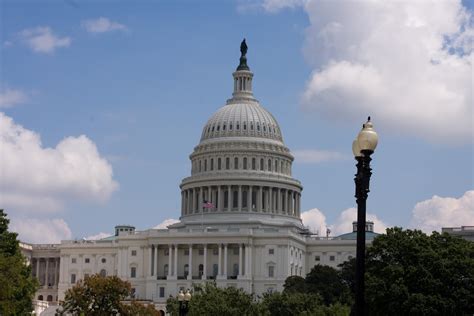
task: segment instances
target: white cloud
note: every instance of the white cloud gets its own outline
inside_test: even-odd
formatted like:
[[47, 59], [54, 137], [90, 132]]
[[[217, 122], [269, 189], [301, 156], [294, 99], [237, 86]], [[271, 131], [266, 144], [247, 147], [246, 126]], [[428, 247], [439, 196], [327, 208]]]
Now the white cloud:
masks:
[[317, 163], [329, 161], [341, 160], [347, 157], [338, 152], [334, 151], [322, 150], [317, 150], [307, 149], [305, 150], [297, 150], [292, 152], [295, 158], [295, 162], [300, 163]]
[[304, 5], [309, 1], [307, 0], [263, 0], [262, 4], [261, 4], [264, 10], [271, 13], [275, 13], [283, 9], [293, 9]]
[[325, 216], [319, 209], [315, 208], [301, 213], [301, 218], [303, 222], [304, 225], [308, 227], [312, 231], [310, 232], [316, 233], [320, 235], [324, 235], [326, 231], [327, 225]]
[[67, 223], [62, 219], [44, 219], [22, 218], [16, 219], [12, 217], [10, 230], [17, 232], [21, 241], [31, 243], [58, 243], [62, 240], [71, 239], [72, 235], [71, 231]]
[[[349, 208], [341, 212], [335, 223], [330, 226], [332, 233], [330, 233], [334, 236], [351, 232], [353, 231], [352, 223], [357, 220], [357, 208]], [[366, 213], [366, 220], [374, 222], [374, 231], [378, 233], [385, 233], [386, 227], [387, 229], [387, 224], [385, 223], [374, 214], [370, 213]]]
[[430, 199], [417, 203], [412, 212], [412, 218], [410, 224], [411, 227], [423, 230], [424, 232], [429, 233], [433, 231], [441, 231], [441, 227], [454, 227], [474, 225], [474, 190], [469, 190], [464, 193], [464, 195], [459, 198], [434, 196]]
[[159, 224], [153, 227], [153, 229], [166, 229], [167, 227], [167, 226], [180, 222], [179, 220], [175, 219], [166, 219]]
[[100, 233], [93, 235], [85, 237], [84, 239], [89, 240], [99, 240], [108, 237], [112, 236], [112, 234], [103, 232], [100, 232]]
[[38, 134], [15, 123], [11, 118], [0, 112], [0, 205], [7, 210], [36, 212], [37, 211], [53, 211], [61, 209], [65, 201], [71, 198], [101, 202], [105, 202], [119, 186], [113, 179], [113, 173], [111, 165], [100, 155], [95, 144], [84, 135], [77, 137], [68, 137], [59, 142], [54, 148], [46, 148], [42, 146], [41, 140]]
[[82, 21], [81, 25], [89, 32], [92, 33], [101, 33], [120, 30], [121, 31], [126, 31], [127, 27], [124, 25], [117, 22], [112, 21], [107, 18], [103, 17], [98, 17], [100, 18]]
[[314, 70], [308, 81], [302, 100], [304, 109], [317, 112], [324, 117], [350, 122], [372, 116], [379, 129], [386, 129], [398, 134], [402, 133], [441, 143], [470, 142], [474, 139], [472, 85], [472, 44], [474, 32], [472, 21], [472, 13], [465, 8], [460, 0], [440, 1], [386, 1], [382, 0], [362, 1], [326, 1], [266, 0], [263, 7], [270, 11], [301, 5], [309, 16], [310, 25], [306, 31], [304, 53]]
[[53, 53], [57, 48], [64, 47], [68, 47], [71, 42], [71, 37], [59, 37], [55, 35], [52, 31], [50, 27], [45, 27], [41, 26], [36, 28], [26, 29], [19, 33], [20, 39], [28, 45], [34, 52], [43, 53]]
[[27, 95], [23, 91], [15, 89], [6, 88], [1, 90], [0, 93], [0, 108], [7, 108], [26, 102], [28, 99]]

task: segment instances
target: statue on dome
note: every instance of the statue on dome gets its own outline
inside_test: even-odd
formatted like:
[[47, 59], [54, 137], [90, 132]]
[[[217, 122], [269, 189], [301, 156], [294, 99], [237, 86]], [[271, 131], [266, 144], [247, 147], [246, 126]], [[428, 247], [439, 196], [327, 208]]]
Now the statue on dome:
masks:
[[250, 70], [247, 64], [247, 60], [246, 55], [248, 48], [245, 38], [242, 40], [240, 47], [241, 54], [239, 66], [238, 65], [237, 70]]

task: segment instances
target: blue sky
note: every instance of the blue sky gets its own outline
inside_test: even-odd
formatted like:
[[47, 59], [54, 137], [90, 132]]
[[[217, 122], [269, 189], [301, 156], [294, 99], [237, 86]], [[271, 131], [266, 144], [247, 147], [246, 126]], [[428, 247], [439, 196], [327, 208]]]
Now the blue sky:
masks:
[[[13, 226], [24, 240], [43, 242], [94, 235], [100, 232], [112, 232], [114, 225], [126, 223], [145, 230], [180, 214], [180, 180], [190, 174], [189, 154], [198, 143], [204, 123], [232, 95], [232, 73], [238, 63], [240, 41], [245, 37], [249, 46], [248, 61], [254, 75], [254, 95], [279, 121], [287, 145], [296, 155], [292, 174], [303, 183], [302, 210], [308, 210], [306, 224], [318, 227], [329, 226], [340, 232], [346, 229], [355, 206], [353, 177], [355, 168], [350, 146], [367, 116], [371, 115], [380, 139], [373, 161], [373, 174], [367, 210], [386, 226], [418, 227], [428, 230], [442, 226], [474, 224], [472, 80], [472, 49], [467, 44], [472, 38], [472, 10], [466, 2], [447, 1], [441, 6], [425, 2], [380, 4], [342, 2], [337, 6], [317, 1], [115, 1], [64, 1], [1, 1], [0, 109], [3, 113], [0, 185], [0, 202], [12, 219]], [[41, 140], [30, 153], [20, 134], [33, 131]], [[387, 22], [387, 16], [402, 17], [403, 21]], [[73, 151], [75, 164], [65, 158], [69, 150]], [[442, 45], [456, 48], [457, 56]]]

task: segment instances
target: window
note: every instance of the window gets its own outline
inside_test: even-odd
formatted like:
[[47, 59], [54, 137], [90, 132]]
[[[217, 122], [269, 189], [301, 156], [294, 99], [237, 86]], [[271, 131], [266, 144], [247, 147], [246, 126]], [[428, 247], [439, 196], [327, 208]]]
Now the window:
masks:
[[233, 266], [233, 275], [236, 276], [239, 274], [239, 266], [236, 262]]
[[217, 276], [218, 272], [218, 264], [213, 264], [213, 275], [214, 277]]
[[214, 249], [213, 250], [213, 255], [218, 255], [218, 249], [216, 248]]
[[77, 261], [77, 259], [76, 258], [72, 258], [71, 261], [74, 265]]
[[169, 256], [169, 249], [165, 249], [164, 252], [164, 256]]
[[272, 170], [272, 163], [270, 159], [269, 158], [267, 166], [267, 170], [270, 171]]
[[161, 298], [165, 297], [165, 287], [160, 287], [159, 290], [159, 297]]
[[233, 125], [231, 124], [233, 123], [230, 123], [229, 128], [229, 130], [232, 130]]
[[238, 157], [235, 157], [234, 160], [234, 169], [238, 169]]
[[198, 267], [198, 272], [200, 277], [202, 277], [203, 273], [203, 264], [200, 264]]
[[239, 130], [240, 126], [238, 122], [236, 125], [236, 129]]
[[278, 172], [278, 164], [277, 160], [275, 160], [274, 165], [274, 171], [277, 172]]
[[262, 159], [264, 158], [260, 159], [260, 170], [263, 171], [264, 169], [264, 159]]
[[315, 261], [320, 261], [320, 256], [318, 255], [316, 256], [315, 257]]
[[102, 263], [106, 263], [106, 258], [102, 258], [101, 261]]
[[234, 255], [238, 255], [239, 253], [239, 248], [233, 248], [233, 253]]
[[131, 267], [130, 273], [130, 277], [132, 278], [136, 278], [136, 267]]
[[90, 275], [87, 273], [84, 274], [84, 279], [88, 278]]
[[274, 255], [274, 249], [272, 248], [271, 249], [270, 248], [268, 252], [269, 254], [270, 255]]
[[189, 274], [189, 266], [190, 265], [186, 264], [184, 266], [184, 275], [186, 278]]
[[247, 159], [245, 156], [243, 159], [243, 169], [246, 170], [247, 168]]
[[105, 277], [106, 277], [107, 273], [105, 269], [102, 269], [100, 272], [100, 276]]
[[198, 254], [202, 256], [203, 254], [204, 256], [204, 249], [199, 249], [198, 252]]
[[84, 261], [86, 263], [90, 263], [90, 258], [85, 258]]
[[252, 170], [256, 170], [256, 158], [252, 158]]
[[243, 128], [245, 131], [247, 128], [247, 126], [245, 122], [244, 121]]
[[212, 171], [214, 168], [214, 160], [212, 157], [210, 160], [210, 170]]
[[43, 299], [43, 295], [39, 295], [38, 297], [39, 298], [37, 299], [42, 301]]
[[198, 171], [201, 172], [201, 160], [199, 160], [199, 166]]
[[137, 255], [137, 251], [136, 250], [132, 250], [131, 252], [131, 256], [136, 256]]
[[335, 256], [331, 255], [329, 259], [331, 261], [335, 261]]
[[269, 265], [271, 266], [268, 266], [268, 277], [273, 278], [274, 276], [274, 271], [275, 267], [273, 265]]
[[76, 274], [71, 274], [70, 278], [70, 282], [71, 284], [75, 284], [76, 282]]
[[233, 194], [233, 207], [236, 208], [238, 207], [238, 191], [234, 191]]
[[184, 252], [184, 254], [185, 256], [189, 256], [189, 249], [185, 249]]
[[164, 267], [163, 271], [164, 269], [164, 274], [165, 276], [169, 274], [168, 271], [169, 273], [169, 267], [167, 263], [166, 265], [165, 263]]
[[207, 171], [207, 160], [208, 159], [204, 160], [204, 171]]
[[225, 192], [224, 190], [224, 208], [228, 208], [229, 202], [229, 197], [227, 189]]
[[226, 170], [229, 170], [230, 168], [230, 159], [228, 156], [226, 159]]
[[220, 170], [221, 170], [221, 158], [218, 158], [218, 164], [217, 169]]
[[245, 208], [247, 207], [247, 192], [248, 191], [244, 190], [242, 192], [242, 207]]

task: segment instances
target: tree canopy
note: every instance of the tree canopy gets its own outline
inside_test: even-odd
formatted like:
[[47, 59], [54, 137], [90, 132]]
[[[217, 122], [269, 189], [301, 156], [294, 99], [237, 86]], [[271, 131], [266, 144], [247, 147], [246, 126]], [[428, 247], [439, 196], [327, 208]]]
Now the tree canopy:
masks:
[[135, 315], [148, 316], [159, 315], [158, 311], [155, 310], [153, 306], [149, 305], [148, 307], [135, 301], [132, 301], [128, 304], [124, 303], [124, 300], [131, 296], [131, 287], [130, 283], [115, 276], [101, 276], [96, 274], [79, 281], [74, 287], [66, 291], [65, 296], [65, 300], [61, 302], [61, 306], [59, 314], [86, 315], [94, 316], [111, 315]]
[[38, 285], [37, 279], [32, 277], [31, 272], [31, 268], [27, 263], [21, 252], [17, 238], [17, 234], [8, 231], [9, 220], [3, 209], [0, 209], [0, 315], [24, 315], [33, 312], [32, 299], [37, 289]]
[[377, 315], [460, 315], [474, 313], [474, 243], [446, 234], [441, 234], [434, 232], [429, 236], [418, 230], [403, 230], [397, 227], [388, 229], [386, 234], [376, 237], [367, 252], [366, 275], [366, 303], [370, 314]]

